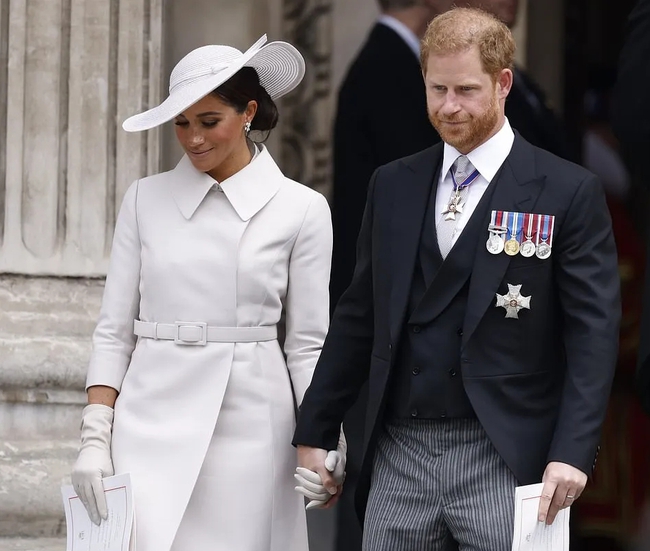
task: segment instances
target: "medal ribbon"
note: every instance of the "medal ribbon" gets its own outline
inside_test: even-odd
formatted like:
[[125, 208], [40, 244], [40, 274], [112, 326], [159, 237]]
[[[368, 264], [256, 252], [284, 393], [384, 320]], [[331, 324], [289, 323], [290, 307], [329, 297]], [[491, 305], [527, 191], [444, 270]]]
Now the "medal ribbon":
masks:
[[463, 189], [467, 187], [476, 180], [480, 173], [475, 169], [462, 183], [458, 184], [452, 171], [450, 171], [453, 183], [453, 191], [458, 192]]
[[503, 223], [504, 213], [503, 211], [497, 211], [496, 220], [496, 226], [498, 227], [502, 227], [504, 222]]
[[518, 213], [514, 212], [505, 212], [506, 219], [505, 224], [507, 228], [506, 240], [516, 239], [516, 227], [518, 220]]
[[[533, 234], [533, 224], [536, 216], [530, 213], [525, 213], [524, 216], [523, 227], [527, 228], [526, 229], [525, 239], [526, 241], [531, 240], [532, 242]], [[521, 239], [524, 241], [524, 238]]]
[[537, 218], [537, 223], [536, 238], [535, 243], [536, 247], [539, 246], [541, 237], [541, 225], [543, 217], [543, 215], [541, 215], [535, 214], [534, 217]]
[[514, 226], [515, 233], [513, 237], [518, 243], [521, 243], [523, 234], [524, 218], [524, 213], [514, 213], [515, 219], [513, 226]]
[[547, 242], [550, 248], [551, 246], [552, 248], [555, 217], [554, 215], [547, 215], [550, 220], [550, 227], [549, 232], [547, 236], [548, 241]]
[[[543, 222], [542, 229], [541, 241], [548, 244], [550, 247], [552, 244], [552, 234], [554, 222], [554, 216], [548, 215], [542, 215]], [[550, 235], [548, 234], [550, 230]]]

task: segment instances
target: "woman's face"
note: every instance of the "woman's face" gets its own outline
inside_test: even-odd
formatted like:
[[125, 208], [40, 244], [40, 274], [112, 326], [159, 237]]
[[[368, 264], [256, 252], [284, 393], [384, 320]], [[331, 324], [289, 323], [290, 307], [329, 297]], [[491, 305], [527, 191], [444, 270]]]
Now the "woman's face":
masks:
[[253, 119], [258, 105], [252, 100], [243, 113], [238, 113], [232, 106], [228, 105], [215, 95], [211, 94], [203, 98], [175, 118], [176, 137], [197, 170], [207, 173], [218, 181], [222, 181], [243, 168], [250, 160], [250, 154], [245, 138], [245, 124]]

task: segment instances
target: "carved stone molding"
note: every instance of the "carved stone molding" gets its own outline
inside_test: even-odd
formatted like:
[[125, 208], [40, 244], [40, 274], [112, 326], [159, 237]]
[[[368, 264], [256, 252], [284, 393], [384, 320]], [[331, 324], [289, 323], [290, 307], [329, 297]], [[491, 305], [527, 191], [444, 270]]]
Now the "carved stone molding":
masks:
[[157, 170], [159, 161], [157, 132], [128, 135], [118, 128], [124, 118], [158, 101], [160, 96], [162, 26], [162, 0], [3, 0], [0, 6], [0, 136], [0, 272], [58, 275], [92, 276], [105, 274], [117, 207], [128, 184], [140, 175]]
[[283, 0], [282, 36], [297, 47], [306, 59], [307, 70], [303, 83], [283, 100], [282, 151], [282, 166], [287, 176], [326, 194], [331, 180], [331, 136], [332, 104], [331, 100], [332, 8], [333, 0]]

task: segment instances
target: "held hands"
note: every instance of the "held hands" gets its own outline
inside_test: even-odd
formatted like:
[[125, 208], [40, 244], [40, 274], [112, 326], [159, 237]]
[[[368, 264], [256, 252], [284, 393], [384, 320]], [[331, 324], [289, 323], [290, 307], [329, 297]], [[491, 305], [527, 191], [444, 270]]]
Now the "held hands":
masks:
[[81, 441], [81, 448], [76, 462], [72, 472], [72, 484], [76, 492], [87, 511], [91, 521], [98, 525], [109, 516], [107, 507], [102, 479], [114, 474], [110, 448], [113, 419], [113, 409], [107, 406], [99, 404], [92, 404], [85, 407], [82, 414]]
[[298, 446], [299, 465], [294, 476], [299, 485], [294, 489], [310, 500], [306, 507], [307, 511], [314, 508], [329, 508], [333, 506], [340, 496], [345, 478], [345, 470], [347, 450], [347, 443], [342, 428], [336, 450], [328, 452], [322, 449], [303, 446]]
[[588, 477], [584, 472], [570, 465], [559, 462], [550, 462], [547, 466], [544, 473], [542, 482], [544, 483], [538, 514], [538, 518], [539, 522], [546, 522], [547, 525], [551, 525], [559, 511], [572, 505], [580, 496], [586, 485]]

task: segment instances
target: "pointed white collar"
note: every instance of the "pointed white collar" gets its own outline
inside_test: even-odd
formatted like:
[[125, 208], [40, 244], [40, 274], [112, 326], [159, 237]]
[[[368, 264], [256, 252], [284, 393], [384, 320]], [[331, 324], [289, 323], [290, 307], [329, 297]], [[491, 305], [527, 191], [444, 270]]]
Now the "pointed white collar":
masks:
[[268, 203], [278, 191], [285, 177], [275, 163], [266, 147], [260, 146], [260, 151], [247, 166], [232, 176], [220, 183], [207, 174], [196, 170], [185, 154], [176, 167], [170, 173], [173, 198], [184, 217], [189, 220], [194, 214], [209, 192], [215, 185], [219, 185], [228, 200], [243, 221], [248, 221]]

